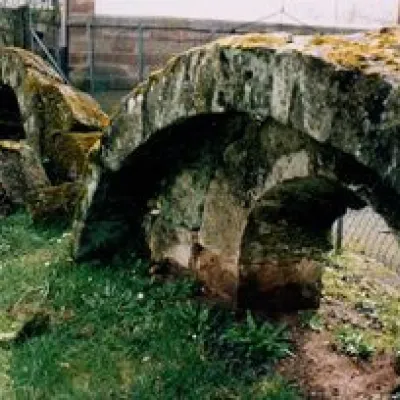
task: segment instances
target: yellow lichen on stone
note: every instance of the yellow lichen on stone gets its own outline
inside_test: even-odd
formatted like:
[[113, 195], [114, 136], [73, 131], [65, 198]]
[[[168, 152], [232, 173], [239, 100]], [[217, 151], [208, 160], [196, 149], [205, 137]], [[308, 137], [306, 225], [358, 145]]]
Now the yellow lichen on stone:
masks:
[[181, 56], [174, 55], [176, 56], [173, 56], [168, 60], [166, 65], [165, 70], [171, 73], [174, 72], [175, 67], [178, 65], [180, 60], [181, 60]]
[[20, 62], [26, 69], [30, 69], [35, 71], [51, 79], [56, 82], [61, 83], [63, 82], [59, 74], [52, 69], [42, 58], [35, 54], [29, 51], [25, 50], [21, 48], [11, 47], [5, 47], [1, 49], [0, 55], [13, 55], [19, 58]]
[[250, 34], [227, 36], [229, 37], [224, 37], [213, 42], [210, 44], [216, 44], [222, 47], [241, 48], [241, 49], [265, 47], [270, 48], [275, 48], [283, 46], [289, 43], [289, 39], [288, 35], [283, 35], [259, 33], [250, 33]]
[[162, 76], [165, 76], [168, 72], [168, 66], [169, 62], [168, 62], [166, 67], [152, 71], [149, 75], [148, 78], [133, 88], [132, 93], [133, 96], [138, 96], [147, 93], [150, 88], [154, 85], [155, 85], [161, 80]]
[[366, 70], [370, 67], [376, 71], [377, 64], [382, 69], [399, 71], [400, 63], [400, 53], [397, 46], [400, 44], [400, 30], [395, 28], [387, 28], [379, 31], [375, 31], [351, 36], [323, 35], [316, 35], [311, 39], [306, 47], [307, 50], [318, 48], [322, 51], [322, 55], [330, 62], [344, 67], [362, 70]]
[[152, 86], [153, 84], [157, 84], [162, 76], [164, 72], [164, 69], [159, 69], [150, 73], [150, 74], [147, 81], [148, 82], [148, 86]]
[[76, 133], [56, 134], [52, 139], [52, 144], [50, 147], [48, 155], [57, 167], [63, 178], [75, 179], [82, 176], [86, 168], [90, 151], [99, 141], [102, 136], [102, 132], [94, 132], [92, 133]]
[[218, 39], [204, 46], [200, 46], [194, 47], [186, 51], [172, 57], [168, 60], [164, 68], [152, 71], [146, 80], [134, 87], [132, 91], [133, 96], [137, 96], [146, 93], [151, 87], [159, 82], [163, 77], [174, 73], [175, 69], [182, 59], [184, 57], [194, 52], [217, 45], [221, 47], [242, 48], [240, 49], [253, 48], [259, 48], [263, 47], [272, 48], [278, 48], [290, 42], [289, 35], [257, 33], [252, 33], [250, 34], [229, 36]]
[[109, 118], [100, 108], [97, 102], [92, 98], [88, 95], [82, 92], [78, 91], [67, 85], [59, 85], [58, 88], [68, 106], [70, 107], [72, 114], [75, 118], [81, 122], [87, 122], [87, 126], [88, 125], [98, 126], [100, 128], [104, 128], [108, 126], [110, 122]]
[[22, 142], [18, 141], [7, 140], [4, 140], [0, 141], [0, 149], [15, 151], [20, 151], [27, 145]]
[[23, 73], [23, 89], [27, 96], [31, 98], [36, 95], [35, 104], [33, 105], [46, 121], [45, 123], [47, 131], [55, 130], [68, 131], [76, 123], [96, 129], [102, 129], [108, 126], [110, 122], [108, 117], [100, 108], [97, 102], [88, 95], [73, 88], [65, 84], [60, 76], [43, 60], [38, 56], [28, 51], [22, 49], [10, 47], [0, 49], [0, 55], [9, 56]]

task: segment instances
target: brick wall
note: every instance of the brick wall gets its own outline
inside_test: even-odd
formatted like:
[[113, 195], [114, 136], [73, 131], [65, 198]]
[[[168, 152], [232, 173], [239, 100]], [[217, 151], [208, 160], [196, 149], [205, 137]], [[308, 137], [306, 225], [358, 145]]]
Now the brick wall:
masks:
[[94, 15], [95, 7], [95, 0], [69, 0], [68, 6], [69, 8], [69, 14], [73, 16], [76, 15]]
[[[194, 20], [171, 18], [121, 18], [115, 17], [89, 16], [81, 14], [72, 16], [69, 22], [70, 36], [70, 75], [73, 82], [84, 86], [91, 72], [94, 79], [95, 89], [101, 90], [114, 89], [129, 89], [140, 79], [141, 75], [145, 76], [152, 70], [162, 67], [170, 57], [194, 46], [201, 45], [222, 35], [230, 34], [234, 28], [238, 26], [237, 22], [204, 20]], [[283, 30], [295, 33], [315, 33], [315, 29], [307, 27], [257, 24], [241, 31], [270, 31]], [[322, 28], [323, 31], [336, 31], [338, 30]], [[142, 71], [140, 67], [143, 62], [144, 67]], [[85, 5], [92, 10], [91, 6]]]

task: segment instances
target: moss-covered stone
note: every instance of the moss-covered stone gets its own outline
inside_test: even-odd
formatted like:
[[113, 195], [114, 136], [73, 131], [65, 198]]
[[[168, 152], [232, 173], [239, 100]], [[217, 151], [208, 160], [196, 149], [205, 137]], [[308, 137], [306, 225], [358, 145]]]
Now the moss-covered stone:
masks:
[[60, 76], [39, 57], [28, 51], [11, 47], [1, 47], [0, 52], [0, 83], [7, 85], [14, 91], [19, 104], [26, 137], [29, 143], [36, 151], [41, 152], [46, 141], [54, 132], [67, 132], [79, 130], [88, 131], [100, 131], [110, 124], [108, 116], [103, 113], [96, 101], [88, 95], [65, 84]]
[[[63, 182], [79, 181], [86, 167], [91, 148], [100, 139], [102, 130], [109, 125], [109, 117], [101, 111], [97, 102], [88, 95], [65, 84], [60, 76], [42, 59], [29, 51], [12, 47], [1, 47], [0, 52], [0, 84], [2, 88], [2, 101], [16, 103], [7, 117], [15, 120], [6, 122], [9, 124], [18, 123], [16, 128], [0, 134], [0, 138], [12, 139], [0, 144], [0, 159], [7, 152], [7, 161], [0, 163], [0, 180], [8, 192], [9, 196], [20, 204], [26, 202], [26, 193], [30, 192], [29, 199], [29, 207], [35, 219], [44, 218], [48, 219], [46, 212], [50, 215], [59, 213], [66, 215], [72, 215], [71, 207], [75, 203], [73, 189], [68, 190], [71, 186], [62, 186]], [[52, 187], [46, 188], [40, 196], [31, 193], [38, 193], [38, 188], [49, 186], [50, 182], [61, 186], [56, 190]], [[10, 168], [10, 158], [14, 158], [12, 163], [16, 168]], [[62, 194], [66, 195], [65, 200], [61, 200]], [[4, 92], [10, 98], [5, 98]], [[10, 135], [14, 131], [18, 133]]]
[[0, 141], [0, 183], [3, 192], [3, 196], [14, 206], [24, 206], [26, 199], [26, 194], [32, 190], [47, 186], [49, 182], [42, 166], [39, 158], [32, 148], [23, 141]]
[[73, 183], [66, 183], [56, 186], [49, 186], [30, 192], [27, 199], [27, 208], [33, 219], [36, 223], [49, 223], [70, 221], [74, 214], [77, 203], [81, 198], [83, 194], [83, 187], [81, 182], [75, 182]]
[[66, 180], [73, 181], [80, 178], [83, 174], [87, 166], [89, 154], [92, 148], [97, 145], [102, 136], [101, 132], [84, 133], [76, 132], [71, 133], [66, 133], [54, 134], [48, 144], [48, 173], [51, 177], [53, 182], [57, 181], [61, 182]]

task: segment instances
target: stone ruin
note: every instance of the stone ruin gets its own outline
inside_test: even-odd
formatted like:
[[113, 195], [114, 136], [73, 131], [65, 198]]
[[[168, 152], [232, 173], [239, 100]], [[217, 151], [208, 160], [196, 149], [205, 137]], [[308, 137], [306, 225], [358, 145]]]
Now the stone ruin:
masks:
[[[210, 293], [236, 306], [277, 310], [291, 310], [318, 306], [321, 293], [321, 277], [326, 252], [331, 248], [330, 231], [333, 222], [349, 208], [358, 209], [370, 204], [396, 232], [400, 227], [399, 193], [400, 97], [400, 54], [398, 48], [400, 29], [385, 29], [346, 36], [294, 36], [283, 34], [253, 34], [224, 38], [173, 57], [163, 69], [154, 73], [124, 98], [101, 139], [90, 151], [90, 163], [84, 163], [85, 177], [83, 193], [74, 222], [74, 255], [78, 260], [111, 257], [127, 250], [151, 259], [155, 266], [169, 265], [194, 274], [208, 289]], [[82, 121], [66, 122], [68, 129], [52, 128], [53, 145], [61, 137], [64, 142]], [[28, 134], [29, 144], [42, 156], [52, 154], [52, 147]], [[91, 121], [94, 130], [106, 125], [106, 119], [97, 114]], [[25, 119], [25, 131], [38, 125]], [[48, 132], [38, 136], [47, 139]]]
[[97, 103], [89, 96], [65, 84], [60, 76], [54, 71], [39, 57], [22, 49], [10, 47], [0, 47], [0, 207], [0, 214], [7, 214], [17, 206], [27, 205], [35, 220], [51, 219], [67, 215], [71, 218], [77, 200], [83, 191], [79, 181], [86, 166], [89, 150], [100, 138], [102, 129], [109, 124], [108, 118], [100, 109]]

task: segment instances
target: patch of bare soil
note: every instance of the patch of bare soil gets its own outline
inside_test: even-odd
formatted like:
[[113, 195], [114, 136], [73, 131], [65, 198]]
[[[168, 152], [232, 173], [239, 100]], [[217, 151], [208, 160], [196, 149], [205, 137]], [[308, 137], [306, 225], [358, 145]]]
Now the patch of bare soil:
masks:
[[[394, 348], [400, 344], [400, 316], [400, 279], [397, 273], [379, 264], [355, 255], [347, 254], [326, 267], [324, 281], [324, 296], [320, 308], [315, 314], [318, 324], [305, 326], [300, 316], [288, 321], [293, 327], [293, 335], [296, 351], [294, 356], [282, 361], [278, 368], [279, 372], [289, 379], [299, 383], [307, 399], [373, 400], [400, 399], [391, 393], [400, 383], [400, 377], [396, 375], [394, 364]], [[374, 355], [369, 360], [363, 360], [340, 353], [337, 348], [337, 331], [344, 326], [358, 330], [375, 349]]]
[[332, 335], [328, 332], [308, 332], [297, 333], [296, 341], [297, 349], [295, 356], [283, 361], [279, 367], [279, 372], [285, 376], [298, 382], [308, 399], [316, 399], [367, 400], [390, 399], [390, 394], [399, 380], [394, 371], [393, 358], [387, 353], [378, 354], [369, 361], [361, 361], [336, 353], [332, 346]]

